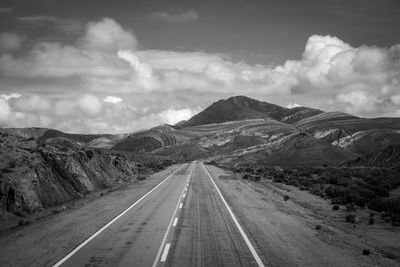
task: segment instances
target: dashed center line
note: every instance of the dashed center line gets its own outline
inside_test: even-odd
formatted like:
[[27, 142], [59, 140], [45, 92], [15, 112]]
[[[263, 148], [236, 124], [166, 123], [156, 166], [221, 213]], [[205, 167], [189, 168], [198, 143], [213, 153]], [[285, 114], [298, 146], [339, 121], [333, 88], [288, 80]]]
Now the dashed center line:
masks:
[[[165, 262], [170, 248], [171, 243], [165, 243], [167, 239], [170, 229], [171, 225], [172, 226], [176, 227], [178, 221], [178, 217], [175, 217], [177, 212], [177, 210], [182, 208], [183, 199], [186, 195], [184, 190], [183, 190], [179, 199], [179, 201], [174, 211], [170, 222], [165, 233], [163, 238], [161, 242], [161, 245], [154, 261], [152, 267], [156, 267], [159, 259], [160, 262]], [[193, 164], [191, 164], [191, 170], [189, 176], [190, 178], [193, 172]], [[162, 251], [162, 256], [161, 254]]]
[[172, 244], [168, 243], [165, 245], [165, 246], [160, 262], [165, 262], [168, 254], [169, 248], [170, 250], [170, 245]]

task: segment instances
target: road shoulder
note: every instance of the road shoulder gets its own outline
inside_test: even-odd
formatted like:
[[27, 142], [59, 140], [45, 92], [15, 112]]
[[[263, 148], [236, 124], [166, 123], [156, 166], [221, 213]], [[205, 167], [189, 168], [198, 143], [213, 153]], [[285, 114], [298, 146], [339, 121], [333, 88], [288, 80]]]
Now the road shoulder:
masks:
[[[281, 266], [397, 266], [397, 263], [378, 254], [367, 256], [361, 255], [366, 239], [358, 234], [353, 233], [330, 223], [328, 209], [320, 208], [328, 205], [327, 201], [292, 187], [278, 185], [265, 181], [258, 183], [237, 178], [235, 175], [213, 166], [207, 166], [228, 202], [231, 206], [249, 237], [253, 240], [257, 250], [263, 258], [267, 260], [266, 265]], [[285, 202], [283, 198], [284, 195], [290, 195], [290, 199]], [[316, 231], [316, 225], [321, 225], [321, 229]], [[301, 202], [308, 202], [303, 206]]]

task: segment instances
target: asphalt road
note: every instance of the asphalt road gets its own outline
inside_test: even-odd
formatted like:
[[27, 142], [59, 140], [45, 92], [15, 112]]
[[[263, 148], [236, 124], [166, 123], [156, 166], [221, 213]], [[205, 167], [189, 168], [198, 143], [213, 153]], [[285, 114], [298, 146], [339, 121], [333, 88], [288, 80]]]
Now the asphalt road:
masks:
[[264, 266], [237, 220], [214, 183], [212, 177], [202, 163], [194, 162], [183, 166], [140, 199], [61, 260], [54, 266]]
[[263, 266], [261, 262], [257, 262], [255, 258], [259, 255], [253, 255], [234, 221], [217, 188], [211, 179], [213, 179], [206, 169], [203, 163], [194, 163], [192, 177], [186, 201], [171, 243], [171, 248], [166, 262], [166, 266]]

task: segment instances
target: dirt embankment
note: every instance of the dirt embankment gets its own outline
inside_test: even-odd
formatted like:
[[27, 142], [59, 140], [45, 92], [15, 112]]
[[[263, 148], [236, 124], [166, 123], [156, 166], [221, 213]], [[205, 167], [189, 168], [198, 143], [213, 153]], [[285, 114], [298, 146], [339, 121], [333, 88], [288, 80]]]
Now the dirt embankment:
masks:
[[60, 142], [46, 143], [31, 138], [27, 138], [6, 134], [0, 134], [0, 141], [1, 146], [0, 155], [0, 220], [7, 220], [16, 217], [23, 217], [29, 214], [39, 212], [46, 208], [69, 202], [81, 198], [89, 193], [117, 186], [137, 179], [137, 169], [128, 163], [124, 157], [101, 153], [91, 150], [80, 149], [76, 145], [65, 140], [60, 145]]
[[[330, 202], [294, 187], [273, 182], [269, 180], [262, 180], [258, 182], [241, 179], [235, 174], [210, 166], [209, 168], [216, 179], [218, 185], [237, 215], [240, 222], [245, 228], [265, 263], [274, 266], [400, 266], [400, 229], [381, 221], [377, 217], [374, 225], [368, 225], [369, 210], [357, 210], [358, 216], [361, 220], [354, 224], [345, 222], [346, 211], [342, 205], [338, 211], [333, 211]], [[368, 250], [370, 255], [363, 255], [363, 250]]]

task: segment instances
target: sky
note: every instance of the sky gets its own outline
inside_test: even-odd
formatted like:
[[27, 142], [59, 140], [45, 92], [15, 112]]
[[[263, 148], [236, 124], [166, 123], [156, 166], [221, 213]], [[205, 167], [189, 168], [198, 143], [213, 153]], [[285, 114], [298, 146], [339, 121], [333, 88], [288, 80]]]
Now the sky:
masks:
[[189, 118], [217, 100], [236, 95], [243, 95], [288, 107], [305, 106], [330, 111], [341, 111], [364, 117], [400, 116], [400, 43], [398, 31], [400, 27], [400, 0], [246, 0], [214, 1], [96, 0], [65, 1], [57, 0], [2, 0], [0, 4], [0, 127], [46, 127], [74, 133], [126, 133], [155, 126], [164, 123], [173, 124]]

